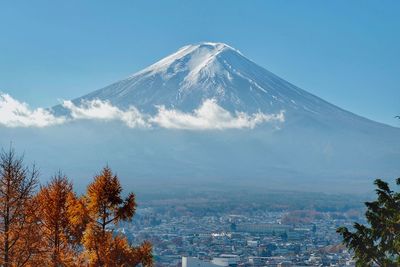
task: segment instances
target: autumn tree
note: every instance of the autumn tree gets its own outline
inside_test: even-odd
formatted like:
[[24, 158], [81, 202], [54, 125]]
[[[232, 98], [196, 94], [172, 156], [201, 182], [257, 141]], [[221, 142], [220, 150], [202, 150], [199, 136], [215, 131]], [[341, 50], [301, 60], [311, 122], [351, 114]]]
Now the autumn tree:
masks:
[[2, 150], [0, 154], [0, 239], [1, 243], [0, 252], [0, 264], [5, 267], [14, 266], [22, 266], [26, 265], [31, 257], [35, 254], [36, 238], [32, 232], [38, 224], [34, 212], [36, 207], [32, 206], [33, 195], [38, 182], [38, 173], [34, 166], [31, 168], [26, 167], [23, 162], [23, 157], [17, 157], [13, 148], [11, 148], [7, 151]]
[[131, 245], [125, 236], [114, 231], [118, 223], [131, 220], [134, 215], [136, 207], [135, 196], [131, 192], [124, 200], [121, 195], [122, 189], [118, 177], [106, 166], [88, 187], [86, 195], [79, 197], [74, 193], [72, 183], [66, 176], [59, 172], [35, 194], [38, 183], [38, 172], [35, 167], [29, 168], [24, 165], [22, 157], [17, 157], [14, 150], [0, 151], [0, 266], [10, 267], [29, 266], [133, 266], [141, 265], [151, 267], [153, 263], [151, 243], [146, 242], [136, 247]]
[[126, 238], [114, 232], [114, 226], [120, 222], [125, 221], [130, 221], [134, 215], [136, 208], [135, 195], [131, 192], [124, 200], [121, 196], [122, 190], [118, 177], [114, 175], [109, 167], [105, 167], [99, 175], [95, 176], [94, 180], [88, 187], [86, 197], [86, 204], [90, 221], [86, 229], [83, 242], [91, 266], [135, 266], [141, 263], [146, 266], [152, 265], [151, 247], [150, 243], [144, 243], [138, 247], [134, 247], [129, 244]]
[[[375, 266], [388, 267], [400, 265], [400, 193], [392, 191], [387, 183], [379, 179], [375, 180], [377, 199], [374, 201], [365, 203], [367, 210], [365, 214], [368, 224], [364, 225], [359, 223], [354, 223], [352, 232], [345, 227], [340, 227], [337, 231], [342, 235], [344, 244], [354, 252], [357, 266]], [[396, 181], [397, 185], [400, 185], [400, 177]]]
[[82, 242], [83, 236], [90, 218], [88, 215], [84, 196], [80, 197], [76, 197], [75, 195], [70, 195], [67, 201], [68, 205], [68, 210], [67, 208], [69, 223], [69, 228], [70, 240], [75, 248], [82, 246]]
[[[54, 176], [46, 186], [42, 187], [36, 197], [39, 209], [40, 218], [42, 229], [42, 248], [43, 264], [47, 266], [71, 266], [77, 259], [77, 249], [79, 245], [86, 222], [85, 217], [85, 208], [74, 193], [72, 184], [65, 175], [60, 172]], [[77, 214], [78, 208], [81, 212]]]
[[43, 266], [43, 246], [42, 248], [43, 239], [41, 221], [40, 213], [38, 208], [39, 204], [36, 198], [34, 196], [24, 208], [25, 220], [24, 226], [19, 233], [20, 237], [16, 244], [16, 248], [13, 254], [12, 259], [11, 266]]

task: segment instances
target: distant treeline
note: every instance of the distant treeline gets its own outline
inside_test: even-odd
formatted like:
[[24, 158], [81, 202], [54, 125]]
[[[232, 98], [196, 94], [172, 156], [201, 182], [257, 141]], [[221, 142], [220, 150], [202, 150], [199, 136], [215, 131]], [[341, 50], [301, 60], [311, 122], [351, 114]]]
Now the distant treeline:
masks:
[[278, 191], [270, 191], [258, 192], [254, 190], [250, 191], [230, 189], [226, 191], [221, 191], [202, 189], [204, 191], [195, 191], [195, 189], [188, 188], [187, 192], [178, 192], [167, 195], [154, 195], [150, 199], [147, 195], [147, 200], [140, 206], [153, 208], [159, 214], [167, 213], [177, 218], [182, 215], [201, 216], [206, 216], [226, 213], [247, 215], [248, 212], [265, 211], [291, 211], [304, 210], [320, 212], [341, 213], [346, 213], [364, 210], [363, 203], [364, 195], [334, 194], [328, 194], [312, 192]]
[[61, 172], [56, 173], [46, 185], [39, 185], [38, 176], [38, 171], [35, 166], [27, 167], [23, 161], [23, 157], [17, 156], [14, 149], [0, 151], [0, 265], [5, 267], [18, 266], [135, 266], [141, 264], [145, 266], [152, 266], [152, 248], [150, 243], [146, 242], [137, 247], [130, 245], [126, 237], [114, 231], [114, 226], [120, 222], [131, 220], [135, 213], [136, 207], [135, 195], [131, 192], [124, 200], [121, 196], [122, 188], [118, 178], [109, 167], [105, 167], [93, 180], [89, 185], [85, 195], [79, 196], [74, 192], [72, 182]]

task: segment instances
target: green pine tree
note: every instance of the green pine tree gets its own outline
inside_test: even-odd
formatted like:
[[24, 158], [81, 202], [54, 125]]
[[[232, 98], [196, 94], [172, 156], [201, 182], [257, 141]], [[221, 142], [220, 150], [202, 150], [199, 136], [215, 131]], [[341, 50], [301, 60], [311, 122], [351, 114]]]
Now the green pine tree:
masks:
[[[400, 266], [400, 193], [392, 191], [387, 183], [379, 179], [375, 180], [377, 199], [374, 201], [365, 203], [367, 210], [365, 214], [368, 224], [366, 225], [354, 223], [354, 232], [350, 231], [345, 227], [338, 228], [337, 232], [341, 234], [345, 245], [354, 252], [354, 257], [356, 261], [356, 266], [371, 266], [376, 265], [384, 267]], [[400, 178], [398, 178], [395, 183], [400, 186]]]

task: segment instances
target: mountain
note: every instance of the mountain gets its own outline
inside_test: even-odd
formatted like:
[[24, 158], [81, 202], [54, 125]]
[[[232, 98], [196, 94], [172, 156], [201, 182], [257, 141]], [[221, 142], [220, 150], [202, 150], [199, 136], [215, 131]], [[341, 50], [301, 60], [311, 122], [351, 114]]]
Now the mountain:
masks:
[[[133, 106], [147, 116], [156, 116], [160, 106], [186, 114], [193, 114], [206, 100], [213, 99], [222, 109], [234, 114], [253, 114], [257, 112], [271, 114], [284, 113], [284, 121], [272, 127], [270, 123], [259, 124], [253, 129], [234, 129], [202, 131], [178, 131], [164, 128], [142, 129], [131, 129], [116, 122], [78, 121], [45, 129], [31, 130], [28, 137], [17, 129], [2, 131], [1, 145], [10, 140], [22, 143], [27, 154], [50, 170], [63, 169], [79, 178], [79, 183], [85, 183], [84, 173], [92, 173], [107, 162], [126, 178], [125, 182], [134, 185], [160, 185], [165, 189], [181, 184], [189, 187], [206, 186], [224, 188], [231, 186], [286, 189], [296, 190], [362, 191], [370, 188], [373, 179], [378, 177], [393, 178], [399, 176], [400, 145], [398, 141], [400, 129], [372, 121], [342, 109], [289, 83], [248, 59], [237, 50], [225, 44], [208, 42], [183, 47], [173, 54], [122, 80], [71, 101], [78, 106], [85, 102], [98, 99], [108, 102], [122, 110], [126, 110]], [[51, 108], [56, 115], [67, 115], [71, 111], [61, 105]]]
[[[289, 125], [298, 120], [303, 124], [316, 123], [321, 124], [325, 127], [340, 128], [347, 125], [354, 128], [356, 123], [358, 127], [375, 128], [388, 127], [353, 114], [327, 102], [320, 98], [305, 91], [286, 81], [246, 58], [242, 53], [226, 44], [205, 42], [198, 44], [185, 46], [169, 56], [142, 70], [124, 79], [98, 90], [73, 100], [72, 102], [78, 105], [84, 101], [98, 99], [111, 102], [115, 106], [126, 109], [130, 106], [134, 106], [144, 113], [155, 114], [158, 106], [164, 106], [186, 112], [190, 112], [197, 108], [207, 99], [214, 99], [222, 107], [231, 112], [241, 112], [252, 113], [256, 112], [275, 113], [284, 111]], [[60, 106], [54, 107], [55, 113], [64, 114], [68, 112]]]
[[154, 111], [154, 106], [163, 105], [176, 108], [185, 111], [190, 111], [197, 107], [206, 99], [214, 98], [223, 107], [231, 111], [237, 110], [254, 112], [258, 110], [267, 111], [274, 111], [282, 109], [289, 109], [316, 112], [320, 109], [332, 109], [333, 107], [316, 97], [292, 85], [249, 60], [237, 50], [223, 43], [201, 43], [201, 44], [185, 46], [176, 52], [139, 72], [125, 79], [77, 99], [73, 102], [78, 103], [82, 100], [98, 99], [107, 100], [120, 107], [126, 107], [133, 105], [144, 111]]

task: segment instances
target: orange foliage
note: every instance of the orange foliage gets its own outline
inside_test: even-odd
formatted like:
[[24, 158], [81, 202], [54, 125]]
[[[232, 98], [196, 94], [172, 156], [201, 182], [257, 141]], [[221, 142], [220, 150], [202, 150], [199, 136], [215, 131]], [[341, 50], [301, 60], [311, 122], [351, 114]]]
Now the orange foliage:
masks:
[[122, 189], [117, 176], [113, 174], [110, 168], [105, 167], [100, 174], [96, 176], [93, 183], [88, 186], [86, 200], [90, 222], [88, 225], [83, 238], [83, 243], [86, 255], [88, 257], [90, 266], [135, 266], [140, 263], [146, 266], [152, 266], [151, 246], [147, 243], [139, 247], [134, 247], [130, 245], [125, 237], [114, 233], [112, 226], [121, 221], [126, 221], [131, 220], [135, 212], [136, 206], [135, 197], [133, 193], [129, 194], [127, 198], [123, 200], [121, 196]]
[[68, 178], [59, 172], [44, 186], [35, 194], [38, 173], [34, 168], [30, 170], [23, 165], [23, 159], [15, 157], [14, 150], [0, 153], [0, 265], [5, 267], [28, 266], [133, 266], [141, 265], [146, 266], [153, 266], [151, 243], [145, 242], [137, 247], [131, 246], [125, 236], [115, 233], [113, 229], [119, 222], [131, 220], [135, 213], [136, 208], [135, 195], [131, 192], [124, 200], [121, 196], [122, 190], [118, 177], [114, 175], [109, 167], [105, 167], [89, 186], [86, 195], [79, 197], [74, 193], [72, 184]]
[[3, 151], [0, 155], [0, 250], [0, 264], [5, 267], [14, 266], [24, 266], [37, 252], [37, 239], [36, 232], [38, 224], [34, 205], [32, 205], [34, 191], [36, 187], [38, 173], [34, 167], [30, 170], [22, 164], [24, 159], [16, 157], [14, 150], [11, 149], [7, 152]]
[[79, 206], [80, 203], [73, 191], [72, 183], [63, 174], [59, 173], [44, 187], [42, 187], [36, 197], [39, 209], [42, 232], [42, 263], [48, 266], [73, 266], [77, 256], [76, 249], [82, 236], [85, 225], [84, 214], [76, 214], [78, 208], [84, 211], [84, 206]]

